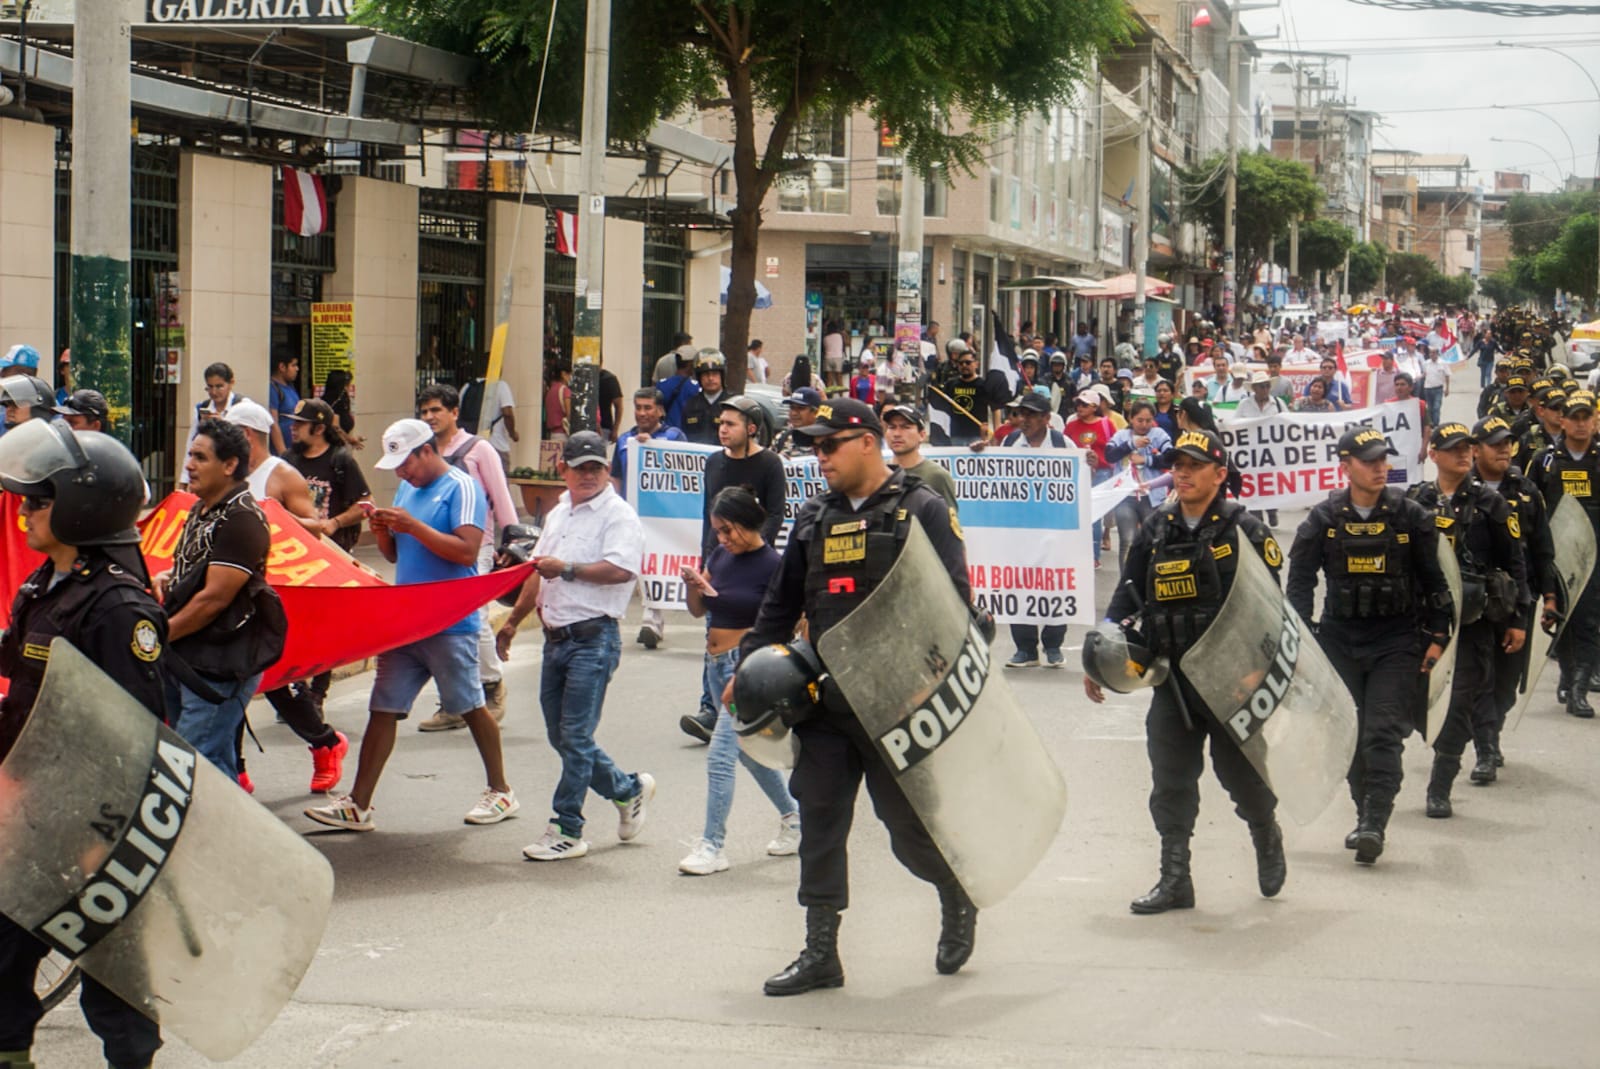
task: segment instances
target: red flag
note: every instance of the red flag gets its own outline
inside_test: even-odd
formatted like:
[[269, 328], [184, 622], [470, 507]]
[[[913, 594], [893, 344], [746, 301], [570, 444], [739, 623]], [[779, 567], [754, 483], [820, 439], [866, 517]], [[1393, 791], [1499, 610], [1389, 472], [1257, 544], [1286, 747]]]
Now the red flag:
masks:
[[576, 214], [556, 210], [555, 215], [556, 227], [555, 240], [556, 250], [558, 254], [575, 258], [577, 254], [577, 234], [578, 220]]
[[0, 591], [0, 630], [9, 626], [11, 606], [17, 591], [28, 577], [45, 559], [45, 555], [28, 548], [20, 514], [21, 497], [8, 491], [0, 491], [0, 584], [4, 584]]
[[287, 166], [282, 168], [284, 193], [284, 225], [288, 232], [304, 237], [318, 235], [326, 230], [327, 206], [324, 188], [321, 176]]

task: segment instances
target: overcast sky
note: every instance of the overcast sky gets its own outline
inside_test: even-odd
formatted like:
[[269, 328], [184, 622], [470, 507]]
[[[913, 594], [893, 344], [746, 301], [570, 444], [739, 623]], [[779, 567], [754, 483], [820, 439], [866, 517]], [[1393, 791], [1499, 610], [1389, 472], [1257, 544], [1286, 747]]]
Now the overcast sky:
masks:
[[[1467, 154], [1481, 181], [1491, 189], [1494, 170], [1519, 170], [1532, 174], [1534, 191], [1553, 189], [1557, 161], [1562, 174], [1593, 176], [1600, 172], [1596, 157], [1600, 128], [1600, 101], [1580, 65], [1600, 82], [1600, 16], [1509, 18], [1455, 11], [1397, 12], [1344, 0], [1282, 0], [1279, 9], [1247, 12], [1241, 16], [1246, 29], [1257, 36], [1278, 30], [1278, 39], [1259, 44], [1264, 49], [1293, 48], [1350, 55], [1332, 67], [1352, 105], [1381, 114], [1376, 148]], [[1575, 63], [1543, 50], [1496, 47], [1496, 40], [1551, 45], [1571, 56]], [[1531, 111], [1490, 106], [1531, 105], [1550, 118]], [[1496, 143], [1494, 136], [1533, 144]]]

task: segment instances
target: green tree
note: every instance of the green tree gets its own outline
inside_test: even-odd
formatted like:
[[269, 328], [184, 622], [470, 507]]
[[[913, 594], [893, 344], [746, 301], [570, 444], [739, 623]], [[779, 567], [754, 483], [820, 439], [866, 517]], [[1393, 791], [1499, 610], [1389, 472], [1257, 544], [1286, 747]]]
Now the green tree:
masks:
[[1596, 211], [1600, 198], [1592, 191], [1551, 194], [1515, 194], [1508, 200], [1502, 216], [1510, 232], [1511, 249], [1515, 256], [1536, 256], [1558, 241], [1568, 220], [1582, 213]]
[[[870, 4], [825, 0], [613, 0], [609, 134], [611, 141], [638, 139], [654, 121], [690, 106], [725, 109], [731, 114], [734, 189], [731, 277], [721, 342], [728, 359], [730, 388], [742, 388], [763, 201], [778, 176], [808, 164], [790, 152], [790, 138], [800, 119], [821, 109], [865, 110], [897, 136], [902, 154], [922, 173], [971, 171], [986, 160], [991, 125], [1072, 99], [1106, 49], [1127, 38], [1132, 23], [1124, 0], [880, 0]], [[479, 100], [501, 130], [523, 132], [529, 124], [550, 13], [550, 0], [368, 0], [356, 17], [421, 42], [477, 56], [483, 61], [475, 84]], [[547, 130], [577, 131], [581, 109], [585, 5], [571, 2], [558, 7], [540, 125]]]
[[[1355, 243], [1355, 231], [1335, 221], [1323, 217], [1302, 222], [1300, 226], [1298, 269], [1301, 280], [1314, 277], [1318, 271], [1324, 272], [1325, 280], [1334, 272], [1343, 268], [1345, 257]], [[1274, 261], [1281, 264], [1289, 264], [1290, 240], [1285, 237], [1278, 240], [1274, 248]]]
[[1541, 290], [1548, 293], [1557, 289], [1580, 295], [1592, 306], [1596, 298], [1597, 268], [1600, 259], [1600, 218], [1590, 212], [1570, 217], [1562, 227], [1556, 239], [1531, 258], [1532, 273]]
[[1434, 271], [1418, 285], [1416, 290], [1418, 299], [1427, 305], [1443, 307], [1452, 306], [1464, 306], [1471, 298], [1475, 290], [1475, 283], [1469, 272], [1463, 272], [1454, 278]]
[[1389, 254], [1385, 273], [1387, 293], [1397, 300], [1402, 300], [1409, 294], [1418, 290], [1423, 283], [1438, 273], [1432, 259], [1425, 255], [1411, 252], [1398, 252]]
[[1537, 290], [1525, 287], [1513, 265], [1508, 266], [1482, 278], [1480, 282], [1480, 288], [1483, 294], [1502, 308], [1515, 306], [1529, 300]]
[[1348, 282], [1349, 293], [1358, 297], [1373, 292], [1382, 276], [1388, 259], [1388, 250], [1379, 242], [1360, 242], [1352, 246], [1350, 253], [1350, 272]]
[[[1288, 232], [1289, 224], [1296, 218], [1313, 216], [1325, 197], [1311, 170], [1301, 163], [1282, 159], [1260, 151], [1238, 156], [1236, 231], [1236, 257], [1240, 290], [1246, 291], [1257, 275], [1260, 266], [1272, 256], [1275, 242]], [[1179, 172], [1185, 208], [1206, 227], [1214, 241], [1223, 245], [1226, 169], [1226, 157], [1219, 153], [1196, 166]]]

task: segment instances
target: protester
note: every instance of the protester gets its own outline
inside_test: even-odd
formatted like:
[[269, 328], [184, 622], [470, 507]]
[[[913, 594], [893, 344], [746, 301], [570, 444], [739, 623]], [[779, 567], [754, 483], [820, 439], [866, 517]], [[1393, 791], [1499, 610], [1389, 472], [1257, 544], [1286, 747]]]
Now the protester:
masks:
[[1448, 392], [1449, 368], [1440, 362], [1438, 351], [1425, 345], [1422, 348], [1422, 368], [1421, 372], [1422, 396], [1427, 405], [1430, 426], [1437, 427], [1441, 425], [1443, 400]]
[[[399, 722], [407, 718], [418, 694], [431, 679], [439, 691], [442, 710], [462, 717], [471, 733], [483, 764], [487, 785], [464, 819], [470, 825], [492, 825], [513, 816], [520, 806], [505, 777], [500, 729], [486, 707], [475, 646], [483, 610], [479, 609], [432, 635], [379, 655], [354, 785], [349, 793], [324, 806], [307, 808], [304, 815], [318, 823], [348, 831], [374, 830], [374, 793], [396, 740]], [[487, 505], [478, 482], [441, 456], [433, 428], [419, 419], [401, 419], [384, 431], [378, 469], [394, 471], [401, 481], [392, 507], [376, 509], [369, 518], [380, 554], [395, 566], [396, 585], [470, 578], [478, 574], [479, 549], [488, 530]]]
[[763, 354], [764, 348], [764, 342], [760, 339], [755, 339], [749, 342], [747, 353], [747, 381], [760, 384], [767, 384], [770, 373], [770, 364]]
[[942, 496], [953, 510], [957, 507], [955, 482], [947, 469], [934, 460], [923, 457], [920, 452], [921, 447], [927, 440], [926, 420], [922, 412], [913, 405], [895, 405], [885, 409], [881, 417], [885, 431], [885, 444], [889, 446], [896, 466], [916, 478]]
[[274, 455], [281, 455], [287, 450], [292, 428], [287, 417], [294, 409], [300, 398], [296, 385], [300, 369], [299, 356], [286, 349], [275, 349], [272, 355], [272, 366], [269, 387], [269, 402], [267, 407], [274, 422], [271, 434], [271, 449]]
[[579, 432], [566, 441], [558, 470], [568, 489], [548, 515], [534, 554], [536, 573], [524, 586], [509, 618], [496, 637], [500, 657], [506, 658], [522, 621], [536, 611], [546, 639], [541, 667], [540, 699], [548, 742], [561, 757], [562, 771], [554, 792], [553, 815], [542, 837], [522, 851], [532, 861], [555, 861], [579, 858], [588, 853], [582, 805], [590, 788], [618, 806], [620, 841], [632, 841], [642, 830], [656, 785], [649, 773], [624, 774], [594, 741], [608, 684], [620, 661], [621, 644], [618, 623], [626, 611], [643, 557], [643, 532], [636, 513], [612, 488], [606, 476], [606, 442], [594, 432]]
[[[173, 652], [193, 669], [199, 680], [168, 679], [168, 707], [172, 728], [231, 779], [238, 780], [236, 737], [265, 665], [256, 663], [257, 639], [269, 638], [274, 623], [259, 610], [261, 601], [277, 602], [264, 580], [270, 537], [268, 525], [245, 483], [251, 447], [241, 426], [210, 418], [199, 425], [186, 462], [187, 482], [198, 499], [187, 517], [172, 557], [172, 569], [154, 580], [168, 618], [168, 642]], [[281, 649], [282, 630], [275, 635]]]
[[[210, 418], [219, 419], [225, 417], [233, 405], [244, 398], [234, 392], [234, 373], [228, 364], [217, 362], [206, 367], [203, 374], [207, 399], [195, 405], [194, 419], [189, 429], [184, 448], [185, 458], [202, 421]], [[177, 487], [181, 490], [187, 489], [186, 479], [180, 476]]]
[[569, 385], [572, 369], [570, 361], [562, 357], [554, 364], [552, 380], [545, 392], [543, 411], [545, 438], [550, 441], [559, 442], [565, 440], [570, 430], [570, 410], [572, 393]]
[[[420, 418], [436, 433], [438, 452], [448, 465], [459, 468], [476, 481], [489, 512], [477, 550], [477, 571], [485, 575], [494, 568], [495, 533], [517, 522], [518, 516], [497, 452], [483, 439], [459, 427], [460, 401], [453, 386], [436, 383], [424, 388], [418, 396], [417, 408]], [[506, 709], [503, 678], [486, 612], [479, 614], [478, 669], [487, 707], [496, 722], [503, 721]], [[454, 730], [466, 725], [443, 707], [417, 726], [420, 731]]]
[[[682, 569], [688, 611], [696, 618], [709, 616], [704, 672], [706, 685], [712, 695], [720, 696], [733, 676], [740, 658], [739, 642], [754, 622], [769, 581], [779, 566], [779, 554], [762, 538], [768, 515], [747, 488], [734, 486], [718, 492], [710, 507], [717, 542], [700, 571], [686, 565]], [[739, 749], [731, 712], [721, 701], [707, 756], [708, 795], [704, 831], [694, 850], [679, 863], [679, 871], [687, 875], [712, 875], [730, 867], [724, 849], [727, 816], [733, 800], [736, 761], [747, 769], [779, 813], [779, 833], [765, 848], [770, 856], [788, 856], [798, 852], [800, 833], [798, 804], [790, 794], [783, 773], [757, 763]]]
[[1119, 569], [1125, 569], [1130, 548], [1141, 525], [1165, 500], [1170, 476], [1156, 474], [1156, 461], [1164, 455], [1174, 440], [1156, 423], [1154, 405], [1138, 399], [1129, 406], [1129, 427], [1116, 432], [1106, 446], [1106, 461], [1120, 465], [1125, 460], [1136, 483], [1135, 489], [1112, 510], [1118, 537]]
[[[1097, 485], [1115, 474], [1112, 465], [1107, 461], [1105, 451], [1107, 445], [1117, 430], [1110, 420], [1101, 416], [1101, 396], [1092, 390], [1087, 390], [1076, 396], [1074, 417], [1065, 423], [1063, 433], [1075, 446], [1088, 452], [1092, 482]], [[1100, 566], [1103, 538], [1103, 525], [1101, 519], [1093, 522], [1092, 537], [1095, 567]]]
[[684, 355], [681, 350], [676, 350], [677, 364], [672, 374], [658, 379], [655, 384], [663, 397], [666, 424], [687, 434], [684, 423], [685, 407], [689, 399], [699, 392], [700, 388], [691, 375], [694, 353]]
[[353, 381], [351, 372], [336, 367], [328, 372], [321, 400], [328, 404], [335, 412], [339, 429], [344, 437], [348, 449], [359, 450], [364, 447], [365, 438], [355, 432], [356, 423], [353, 412], [353, 400], [350, 391]]
[[[509, 471], [512, 443], [521, 441], [516, 425], [514, 394], [504, 378], [496, 378], [490, 397], [486, 376], [479, 375], [460, 394], [460, 425], [470, 433], [485, 437], [501, 459], [503, 469]], [[602, 367], [599, 405], [602, 419], [610, 415], [608, 382], [615, 385], [616, 377]], [[620, 399], [620, 387], [615, 387], [616, 393]], [[481, 432], [487, 425], [487, 434]]]
[[75, 430], [111, 432], [108, 402], [98, 390], [82, 389], [71, 392], [54, 410]]

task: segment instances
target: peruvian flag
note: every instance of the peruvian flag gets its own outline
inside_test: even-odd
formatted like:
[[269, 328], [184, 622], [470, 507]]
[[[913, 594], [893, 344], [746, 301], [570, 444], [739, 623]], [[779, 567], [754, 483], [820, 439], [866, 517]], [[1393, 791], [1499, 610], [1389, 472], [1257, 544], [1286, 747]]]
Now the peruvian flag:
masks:
[[320, 176], [299, 169], [283, 167], [284, 200], [284, 225], [288, 231], [303, 237], [308, 237], [323, 233], [327, 226], [327, 203], [323, 182]]
[[558, 254], [576, 258], [577, 254], [577, 230], [578, 222], [576, 214], [557, 210], [555, 214], [556, 228], [555, 236], [556, 250]]

